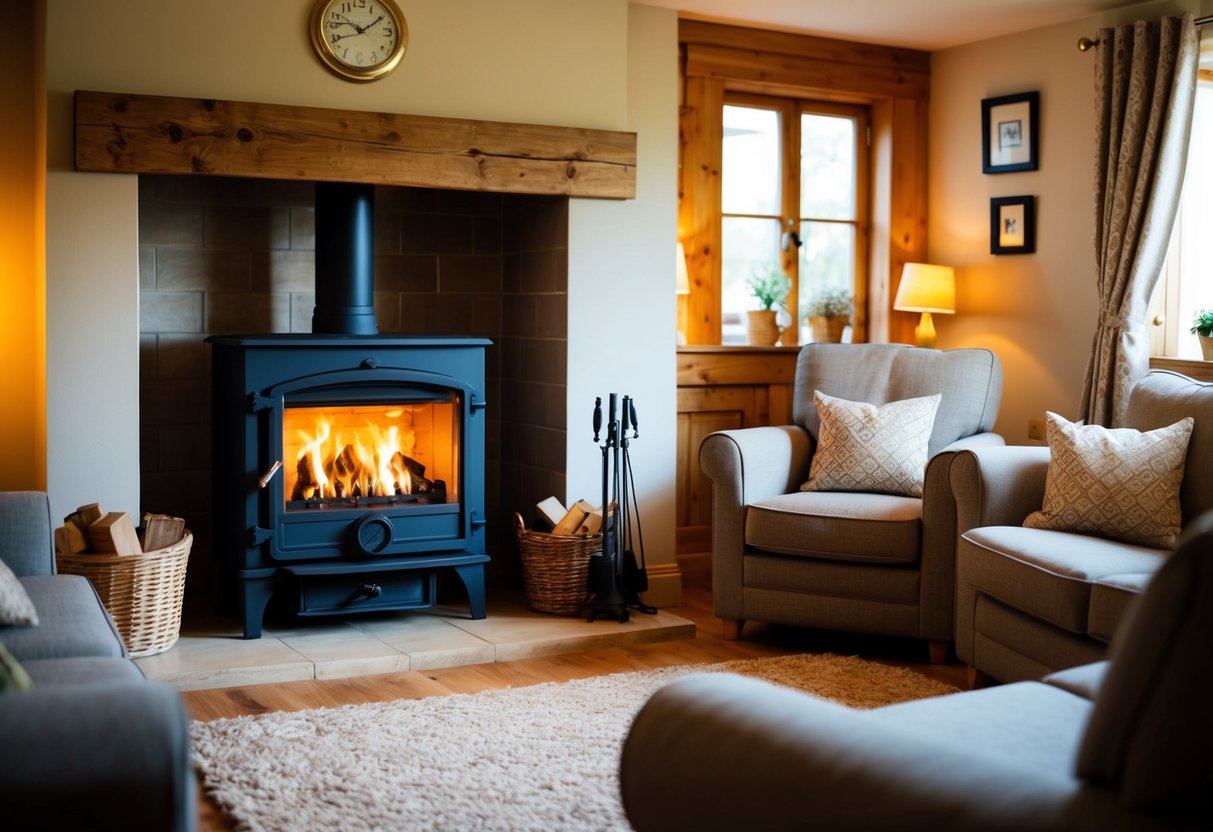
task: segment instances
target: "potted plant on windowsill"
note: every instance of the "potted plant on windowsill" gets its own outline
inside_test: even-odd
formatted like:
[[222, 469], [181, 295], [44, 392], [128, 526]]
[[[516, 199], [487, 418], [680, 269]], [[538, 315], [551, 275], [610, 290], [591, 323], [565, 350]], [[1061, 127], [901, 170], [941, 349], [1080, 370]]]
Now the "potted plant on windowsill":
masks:
[[815, 294], [809, 302], [807, 318], [814, 342], [825, 342], [836, 343], [841, 342], [845, 329], [851, 323], [852, 307], [852, 296], [848, 290], [839, 288], [826, 288]]
[[1213, 361], [1213, 309], [1202, 309], [1196, 312], [1190, 332], [1198, 336], [1202, 350], [1203, 360], [1208, 361]]
[[754, 345], [772, 346], [779, 340], [780, 330], [777, 320], [777, 310], [773, 307], [784, 304], [791, 284], [790, 280], [778, 270], [773, 268], [766, 271], [755, 271], [747, 283], [752, 295], [759, 301], [760, 309], [747, 311], [747, 343]]

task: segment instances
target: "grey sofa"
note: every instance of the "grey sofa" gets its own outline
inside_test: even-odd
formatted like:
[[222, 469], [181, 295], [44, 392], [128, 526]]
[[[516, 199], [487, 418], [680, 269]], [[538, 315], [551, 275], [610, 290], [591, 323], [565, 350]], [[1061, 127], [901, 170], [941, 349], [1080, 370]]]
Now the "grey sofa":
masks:
[[636, 717], [623, 748], [620, 772], [622, 797], [627, 816], [636, 830], [779, 829], [1137, 830], [1210, 828], [1213, 823], [1213, 726], [1206, 701], [1213, 679], [1208, 636], [1213, 632], [1213, 514], [1206, 514], [1190, 528], [1186, 542], [1158, 573], [1141, 599], [1135, 619], [1116, 636], [1112, 660], [1073, 668], [1037, 682], [1021, 682], [860, 712], [757, 680], [724, 674], [701, 674], [676, 681], [658, 691]]
[[[725, 638], [738, 638], [746, 620], [918, 638], [931, 642], [933, 659], [942, 661], [952, 640], [956, 517], [948, 482], [950, 461], [962, 449], [1004, 444], [991, 430], [1001, 398], [1002, 378], [998, 358], [986, 349], [941, 351], [886, 344], [809, 344], [799, 354], [794, 385], [794, 425], [722, 431], [706, 436], [699, 450], [700, 467], [713, 483], [712, 578], [716, 614], [724, 620]], [[838, 398], [877, 404], [942, 393], [929, 443], [929, 457], [922, 497], [872, 493], [800, 492], [798, 487], [807, 480], [821, 423], [812, 399], [815, 389]]]
[[[1022, 527], [1027, 514], [1041, 508], [1049, 457], [1048, 448], [1013, 446], [974, 450], [957, 455], [950, 469], [961, 534], [957, 549], [956, 653], [973, 670], [973, 682], [991, 679], [1003, 682], [1037, 679], [1053, 671], [1100, 660], [1129, 604], [1145, 587], [1171, 551], [1066, 532]], [[1182, 518], [1186, 522], [1213, 507], [1213, 386], [1170, 371], [1155, 370], [1143, 377], [1130, 392], [1126, 426], [1144, 431], [1164, 427], [1191, 415], [1195, 422], [1189, 445], [1180, 495]]]
[[191, 830], [196, 826], [195, 784], [190, 759], [188, 720], [178, 694], [170, 688], [148, 681], [126, 654], [124, 644], [90, 583], [82, 577], [55, 574], [48, 498], [41, 492], [0, 492], [0, 558], [16, 574], [38, 613], [37, 626], [0, 626], [0, 641], [28, 674], [34, 686], [28, 691], [0, 694], [0, 816], [6, 830], [51, 829]]

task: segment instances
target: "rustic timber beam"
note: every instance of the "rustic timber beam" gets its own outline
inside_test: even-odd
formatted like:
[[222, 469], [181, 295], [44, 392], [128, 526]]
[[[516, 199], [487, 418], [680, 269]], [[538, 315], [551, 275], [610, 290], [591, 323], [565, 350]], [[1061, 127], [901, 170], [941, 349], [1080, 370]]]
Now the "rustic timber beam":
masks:
[[865, 66], [813, 57], [686, 44], [685, 75], [717, 78], [723, 81], [801, 89], [826, 93], [844, 91], [852, 95], [859, 94], [875, 98], [928, 98], [930, 77], [928, 72], [875, 65]]
[[636, 133], [341, 110], [258, 103], [84, 91], [75, 92], [75, 168], [83, 172], [201, 174], [289, 180], [337, 181], [495, 192], [623, 199], [635, 198]]

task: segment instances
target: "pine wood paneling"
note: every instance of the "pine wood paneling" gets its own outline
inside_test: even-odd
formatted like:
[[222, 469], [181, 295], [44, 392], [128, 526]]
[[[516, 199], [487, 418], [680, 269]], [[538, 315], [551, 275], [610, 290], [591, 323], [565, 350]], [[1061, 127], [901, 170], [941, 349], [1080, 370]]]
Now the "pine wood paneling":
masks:
[[685, 100], [680, 115], [681, 160], [679, 206], [679, 239], [684, 243], [691, 292], [686, 298], [687, 318], [685, 335], [689, 344], [718, 344], [721, 339], [721, 227], [720, 223], [721, 201], [720, 171], [722, 159], [724, 87], [722, 82], [713, 79], [686, 77], [684, 85]]
[[209, 174], [290, 180], [320, 180], [580, 197], [635, 198], [636, 133], [365, 112], [230, 101], [79, 91], [75, 95], [75, 169], [96, 172]]
[[676, 551], [680, 554], [709, 551], [710, 547], [711, 512], [711, 483], [698, 465], [698, 449], [704, 438], [713, 431], [792, 423], [792, 392], [798, 348], [693, 347], [680, 348], [677, 358], [677, 444]]

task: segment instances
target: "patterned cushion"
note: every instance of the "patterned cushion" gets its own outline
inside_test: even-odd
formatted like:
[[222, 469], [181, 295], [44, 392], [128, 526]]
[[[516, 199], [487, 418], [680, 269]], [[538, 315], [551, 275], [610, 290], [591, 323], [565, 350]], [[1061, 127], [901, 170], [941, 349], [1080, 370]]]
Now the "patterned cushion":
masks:
[[36, 610], [29, 596], [17, 578], [5, 563], [0, 560], [0, 624], [11, 625], [36, 625], [38, 621]]
[[1090, 534], [1158, 548], [1174, 548], [1181, 521], [1179, 492], [1184, 472], [1186, 453], [1194, 422], [1190, 416], [1165, 428], [1144, 432], [1126, 428], [1109, 429], [1096, 425], [1077, 425], [1050, 411], [1047, 416], [1046, 433], [1051, 456], [1047, 471], [1042, 509], [1028, 516], [1023, 524], [1028, 527]]
[[801, 491], [869, 491], [921, 497], [928, 454], [928, 446], [941, 396], [939, 394], [893, 402], [881, 406], [835, 398], [814, 390], [814, 401], [821, 423], [818, 444], [811, 463], [809, 480], [801, 487]]

